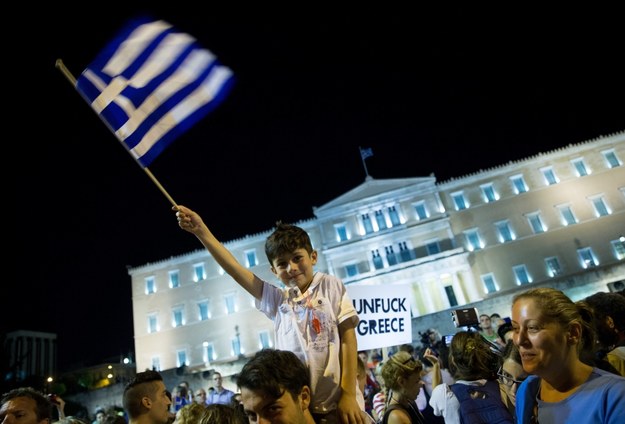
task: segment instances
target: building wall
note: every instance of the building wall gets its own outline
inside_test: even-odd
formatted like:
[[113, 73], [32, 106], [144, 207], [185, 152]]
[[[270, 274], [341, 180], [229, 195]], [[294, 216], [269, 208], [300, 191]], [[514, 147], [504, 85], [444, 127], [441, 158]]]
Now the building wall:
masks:
[[[452, 309], [476, 306], [481, 311], [509, 316], [511, 295], [530, 286], [547, 285], [562, 288], [573, 298], [580, 298], [599, 290], [608, 291], [607, 284], [625, 279], [624, 259], [616, 257], [611, 242], [625, 235], [625, 132], [581, 143], [447, 181], [437, 182], [434, 176], [402, 179], [376, 180], [369, 177], [359, 186], [322, 206], [313, 208], [315, 219], [297, 223], [308, 231], [319, 254], [316, 270], [337, 275], [347, 284], [385, 285], [402, 283], [411, 285], [414, 341], [419, 341], [418, 332], [434, 326], [444, 333], [454, 331], [450, 315]], [[154, 357], [158, 357], [161, 370], [177, 368], [177, 350], [187, 352], [188, 372], [199, 372], [227, 366], [242, 358], [231, 351], [237, 331], [244, 357], [258, 351], [262, 331], [273, 335], [271, 321], [255, 309], [252, 298], [220, 269], [208, 252], [198, 250], [187, 254], [129, 269], [132, 283], [136, 362], [138, 370], [152, 367]], [[224, 243], [242, 263], [246, 263], [246, 253], [254, 249], [259, 263], [251, 270], [269, 281], [276, 281], [265, 258], [263, 245], [271, 230]], [[495, 222], [508, 219], [517, 238], [504, 243], [499, 242]], [[586, 270], [578, 258], [578, 248], [591, 247], [599, 263]], [[544, 233], [534, 234], [528, 223], [527, 213], [539, 211], [547, 229]], [[609, 216], [596, 217], [591, 200], [596, 195], [602, 195], [612, 212]], [[569, 204], [579, 222], [569, 226], [562, 225], [558, 205]], [[544, 259], [556, 255], [563, 271], [560, 276], [548, 277]], [[483, 242], [482, 249], [473, 250], [467, 245], [465, 231], [476, 228]], [[512, 268], [524, 264], [532, 280], [530, 284], [518, 285]], [[491, 183], [500, 198], [492, 203], [484, 202], [481, 185]], [[211, 318], [205, 321], [198, 320], [197, 305], [202, 299], [210, 302]], [[582, 158], [591, 171], [590, 175], [578, 177], [571, 162]], [[463, 190], [470, 206], [457, 212], [452, 195]], [[615, 168], [607, 167], [603, 152], [612, 148], [622, 165]], [[516, 194], [510, 177], [522, 175], [528, 188], [526, 193]], [[541, 170], [551, 166], [560, 182], [548, 186]], [[498, 291], [489, 293], [482, 280], [484, 274], [493, 274]], [[185, 324], [174, 329], [172, 311], [182, 307]], [[181, 287], [168, 288], [169, 272], [178, 269]], [[194, 264], [204, 263], [206, 279], [194, 281]], [[229, 295], [236, 299], [237, 311], [230, 314], [225, 311], [225, 298]], [[160, 329], [150, 335], [147, 324], [149, 315], [157, 317]], [[203, 356], [204, 343], [212, 343], [216, 357], [207, 361]], [[158, 290], [152, 294], [146, 294], [146, 278], [153, 278]], [[337, 226], [344, 226], [349, 239], [338, 241]], [[422, 219], [416, 215], [419, 204], [426, 205], [428, 216]], [[368, 234], [364, 231], [367, 214], [376, 230]], [[375, 216], [383, 216], [388, 228], [377, 228]], [[392, 210], [397, 211], [402, 222], [391, 225]], [[439, 251], [430, 250], [436, 241]]]

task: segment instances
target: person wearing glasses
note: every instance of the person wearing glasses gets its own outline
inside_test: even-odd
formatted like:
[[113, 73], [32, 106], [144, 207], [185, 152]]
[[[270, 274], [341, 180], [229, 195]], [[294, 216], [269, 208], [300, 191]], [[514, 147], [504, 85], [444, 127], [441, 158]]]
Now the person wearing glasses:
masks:
[[506, 345], [502, 353], [501, 364], [497, 373], [499, 380], [502, 399], [511, 415], [515, 418], [516, 394], [518, 388], [527, 377], [528, 375], [523, 368], [519, 351], [517, 346], [510, 340]]

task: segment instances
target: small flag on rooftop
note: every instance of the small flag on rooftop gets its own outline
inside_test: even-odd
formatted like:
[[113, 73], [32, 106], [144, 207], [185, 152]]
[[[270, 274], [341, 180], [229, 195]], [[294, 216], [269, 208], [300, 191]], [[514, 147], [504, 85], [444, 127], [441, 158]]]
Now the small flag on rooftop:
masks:
[[365, 148], [359, 147], [362, 162], [366, 173], [366, 178], [370, 178], [367, 167], [365, 161], [366, 158], [373, 156], [372, 148]]
[[131, 21], [82, 73], [76, 83], [76, 88], [139, 164], [145, 168], [173, 141], [216, 107], [225, 97], [233, 83], [233, 72], [218, 62], [215, 55], [200, 46], [195, 38], [188, 34], [178, 31], [166, 21], [143, 18]]
[[361, 157], [363, 160], [369, 157], [373, 156], [372, 148], [360, 148], [361, 156]]

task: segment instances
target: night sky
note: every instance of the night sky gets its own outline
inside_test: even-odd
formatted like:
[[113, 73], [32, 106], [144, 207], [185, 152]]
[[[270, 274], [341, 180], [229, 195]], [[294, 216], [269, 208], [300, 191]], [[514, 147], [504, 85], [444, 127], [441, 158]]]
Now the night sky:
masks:
[[5, 42], [4, 104], [10, 111], [5, 123], [5, 171], [10, 189], [5, 199], [9, 277], [0, 287], [3, 309], [2, 329], [57, 332], [61, 369], [83, 360], [97, 361], [133, 350], [131, 288], [127, 269], [202, 248], [194, 237], [178, 228], [171, 205], [54, 65], [60, 58], [76, 78], [128, 19], [147, 13], [193, 35], [235, 73], [234, 90], [218, 108], [171, 145], [149, 168], [175, 201], [198, 211], [222, 242], [270, 229], [277, 220], [292, 222], [313, 217], [312, 210], [364, 182], [365, 174], [358, 147], [372, 148], [374, 156], [366, 160], [370, 176], [380, 179], [435, 175], [440, 182], [556, 148], [625, 130], [622, 22], [616, 22], [620, 12], [586, 4], [584, 9], [487, 10], [465, 5], [436, 10], [380, 6], [347, 10], [315, 4], [315, 8], [250, 10], [244, 1], [216, 10], [183, 0], [158, 9], [111, 7], [95, 16], [96, 4], [70, 9], [30, 10], [4, 18], [23, 28]]

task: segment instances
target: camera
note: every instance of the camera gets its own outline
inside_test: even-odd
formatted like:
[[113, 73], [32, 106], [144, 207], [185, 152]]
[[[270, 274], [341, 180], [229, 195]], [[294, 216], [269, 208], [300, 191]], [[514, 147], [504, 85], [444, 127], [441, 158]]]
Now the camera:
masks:
[[59, 405], [60, 403], [57, 398], [57, 395], [55, 394], [48, 394], [47, 396], [50, 402], [51, 402], [56, 405]]
[[478, 313], [477, 308], [468, 308], [466, 309], [457, 309], [451, 312], [453, 322], [457, 328], [462, 327], [468, 327], [479, 326], [479, 317]]
[[452, 340], [454, 336], [454, 334], [449, 334], [444, 336], [444, 340], [445, 346], [449, 347], [451, 344]]

